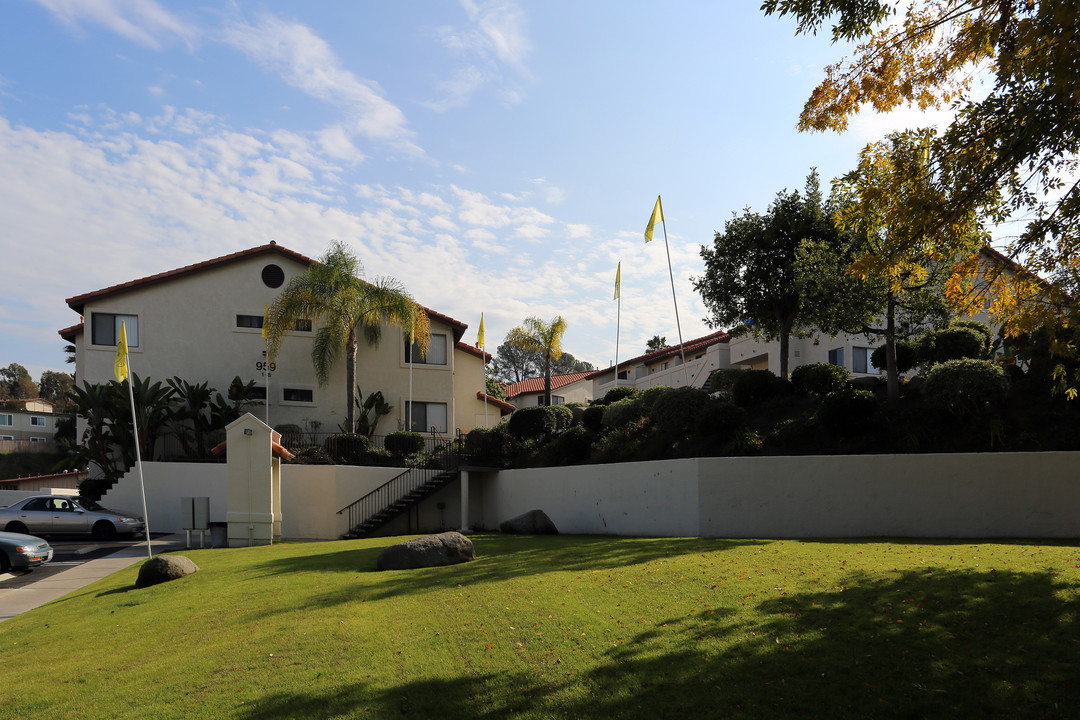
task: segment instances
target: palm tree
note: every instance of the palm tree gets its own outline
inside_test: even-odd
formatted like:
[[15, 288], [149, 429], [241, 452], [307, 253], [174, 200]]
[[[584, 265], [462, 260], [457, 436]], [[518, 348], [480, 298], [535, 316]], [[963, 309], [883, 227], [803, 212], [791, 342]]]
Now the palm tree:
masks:
[[511, 329], [506, 336], [505, 342], [520, 349], [537, 353], [542, 356], [545, 381], [545, 404], [551, 406], [551, 364], [562, 356], [561, 342], [562, 336], [566, 329], [566, 322], [561, 316], [557, 316], [547, 323], [536, 317], [527, 317], [521, 326]]
[[294, 278], [268, 309], [266, 332], [269, 357], [276, 357], [285, 336], [301, 320], [321, 321], [313, 341], [312, 361], [319, 384], [324, 386], [328, 381], [331, 368], [344, 350], [346, 362], [346, 424], [350, 432], [355, 431], [355, 409], [352, 393], [356, 385], [356, 356], [360, 332], [370, 346], [379, 344], [384, 324], [399, 327], [414, 339], [421, 352], [426, 352], [429, 338], [429, 321], [426, 313], [394, 278], [380, 278], [370, 282], [360, 279], [364, 268], [344, 242], [333, 241], [322, 259]]

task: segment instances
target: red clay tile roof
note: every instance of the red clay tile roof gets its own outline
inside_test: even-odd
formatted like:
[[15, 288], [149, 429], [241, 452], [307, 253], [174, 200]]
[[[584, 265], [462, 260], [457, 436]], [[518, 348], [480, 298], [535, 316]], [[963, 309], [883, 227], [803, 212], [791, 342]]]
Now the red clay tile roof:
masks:
[[83, 332], [84, 328], [83, 322], [78, 323], [78, 324], [59, 330], [58, 333], [61, 338], [70, 342], [75, 342], [76, 337]]
[[38, 481], [57, 479], [76, 478], [90, 475], [88, 470], [74, 470], [70, 471], [62, 471], [57, 473], [11, 478], [0, 480], [0, 483], [9, 482]]
[[492, 359], [492, 355], [482, 350], [478, 347], [468, 344], [464, 342], [458, 341], [455, 346], [455, 348], [463, 351], [475, 356], [483, 359], [485, 363], [486, 363]]
[[87, 302], [119, 294], [145, 286], [181, 277], [210, 268], [228, 264], [252, 257], [270, 253], [286, 256], [306, 265], [313, 263], [312, 259], [283, 247], [272, 241], [270, 243], [191, 265], [105, 288], [100, 290], [68, 298], [66, 302], [72, 309], [81, 314]]
[[[81, 315], [87, 303], [154, 284], [178, 278], [214, 267], [224, 265], [265, 254], [278, 254], [295, 260], [305, 265], [309, 265], [316, 261], [308, 257], [279, 245], [274, 240], [270, 243], [180, 268], [112, 286], [99, 290], [68, 298], [66, 304]], [[459, 341], [468, 328], [467, 324], [421, 305], [430, 317], [451, 326], [455, 341]], [[59, 331], [62, 338], [68, 339], [65, 334], [73, 335], [77, 327], [81, 330], [81, 324]]]
[[477, 394], [477, 399], [486, 400], [486, 402], [499, 408], [502, 414], [508, 414], [513, 412], [516, 408], [514, 405], [489, 395], [485, 396], [484, 392], [478, 391]]
[[[543, 377], [529, 378], [523, 381], [508, 385], [506, 394], [507, 398], [517, 397], [526, 393], [545, 393], [545, 381]], [[563, 387], [591, 376], [593, 371], [551, 376], [551, 391]]]
[[[687, 355], [691, 355], [716, 344], [728, 343], [732, 337], [728, 331], [719, 331], [706, 336], [685, 342], [682, 347]], [[679, 345], [675, 345], [620, 362], [617, 367], [625, 369], [638, 363], [650, 364], [669, 357], [675, 357], [681, 354]], [[594, 371], [589, 376], [597, 377], [606, 373], [613, 372], [615, 368], [613, 366]]]

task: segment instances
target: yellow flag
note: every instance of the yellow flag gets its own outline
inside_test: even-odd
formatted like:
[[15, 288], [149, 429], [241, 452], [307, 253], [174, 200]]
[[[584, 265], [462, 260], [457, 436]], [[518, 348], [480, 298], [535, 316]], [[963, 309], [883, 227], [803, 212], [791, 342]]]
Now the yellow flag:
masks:
[[118, 382], [124, 381], [128, 375], [128, 363], [127, 359], [128, 351], [128, 347], [126, 335], [126, 328], [122, 321], [117, 344], [116, 355], [114, 366], [114, 372]]
[[653, 233], [656, 223], [661, 222], [664, 220], [660, 196], [658, 194], [658, 197], [648, 224], [644, 234], [646, 242], [653, 240]]
[[477, 344], [480, 347], [484, 347], [485, 339], [485, 330], [483, 313], [482, 312], [479, 328]]
[[264, 307], [264, 314], [263, 318], [261, 334], [263, 339], [266, 340], [268, 336], [268, 303], [266, 303]]
[[617, 268], [617, 272], [615, 282], [615, 286], [614, 295], [613, 299], [620, 299], [620, 291], [621, 269], [621, 262], [619, 262]]

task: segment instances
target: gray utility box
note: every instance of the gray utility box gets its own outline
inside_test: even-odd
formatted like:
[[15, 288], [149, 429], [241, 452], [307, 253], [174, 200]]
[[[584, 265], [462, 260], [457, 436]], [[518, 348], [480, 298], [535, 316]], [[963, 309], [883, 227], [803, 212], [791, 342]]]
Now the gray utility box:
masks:
[[191, 548], [191, 534], [193, 530], [200, 533], [200, 548], [205, 546], [205, 535], [210, 526], [209, 517], [209, 497], [182, 497], [181, 502], [181, 524], [186, 533], [187, 547]]
[[209, 527], [209, 497], [185, 497], [181, 499], [181, 525], [183, 530], [207, 530]]

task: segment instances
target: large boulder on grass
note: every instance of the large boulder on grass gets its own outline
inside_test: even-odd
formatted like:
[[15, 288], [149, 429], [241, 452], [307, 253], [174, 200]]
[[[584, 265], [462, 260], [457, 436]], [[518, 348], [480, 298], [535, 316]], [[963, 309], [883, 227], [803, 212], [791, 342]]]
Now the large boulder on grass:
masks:
[[377, 559], [377, 570], [399, 570], [450, 565], [470, 561], [476, 558], [475, 551], [471, 540], [458, 532], [452, 531], [406, 541], [384, 548]]
[[185, 556], [175, 555], [160, 555], [147, 560], [140, 568], [136, 584], [136, 588], [143, 588], [184, 577], [197, 572], [199, 568], [195, 563]]
[[500, 524], [500, 532], [507, 534], [551, 535], [560, 534], [556, 526], [542, 510], [536, 509], [505, 521]]

